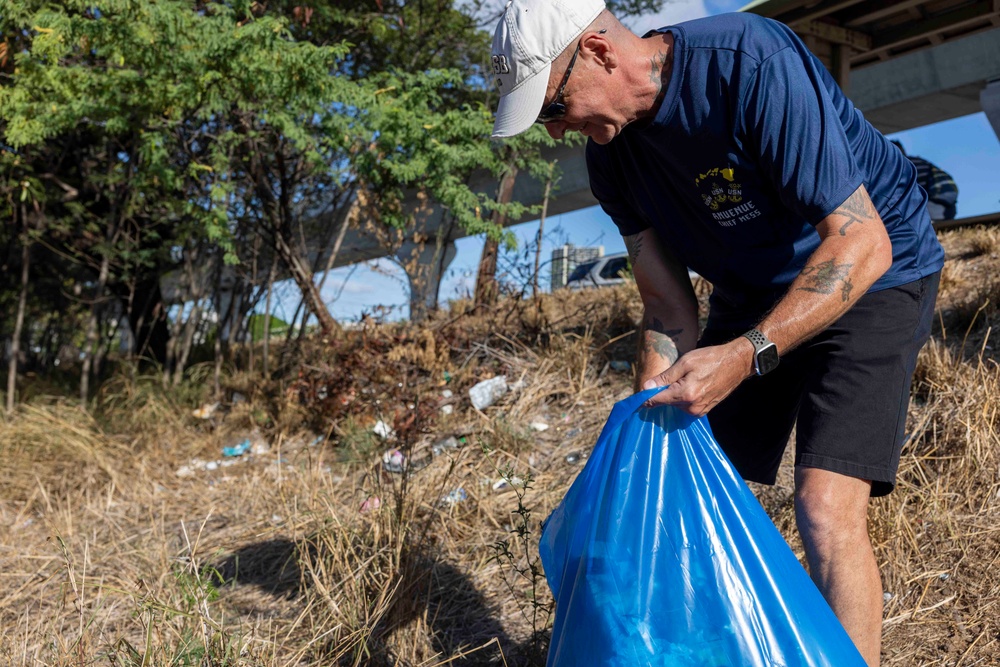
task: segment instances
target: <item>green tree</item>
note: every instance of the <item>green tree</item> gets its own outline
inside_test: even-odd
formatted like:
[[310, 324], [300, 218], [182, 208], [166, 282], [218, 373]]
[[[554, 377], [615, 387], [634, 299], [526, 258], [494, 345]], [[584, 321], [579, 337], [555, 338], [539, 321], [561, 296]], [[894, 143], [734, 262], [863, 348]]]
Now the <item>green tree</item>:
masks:
[[[109, 286], [120, 287], [128, 274], [135, 294], [139, 267], [149, 268], [146, 284], [153, 283], [179, 255], [204, 266], [239, 261], [238, 239], [253, 236], [244, 226], [264, 218], [279, 232], [284, 221], [264, 194], [263, 181], [274, 182], [272, 172], [254, 162], [256, 148], [294, 145], [306, 169], [328, 171], [330, 145], [354, 142], [341, 131], [345, 116], [335, 109], [350, 104], [359, 86], [329, 74], [347, 52], [346, 45], [318, 46], [293, 40], [282, 17], [253, 16], [250, 3], [121, 1], [102, 3], [99, 10], [86, 2], [65, 2], [58, 6], [39, 1], [0, 3], [0, 30], [9, 37], [4, 50], [11, 67], [0, 88], [0, 118], [5, 146], [34, 173], [54, 167], [38, 201], [62, 205], [46, 207], [53, 243], [65, 257], [88, 267], [88, 297], [97, 307]], [[53, 164], [66, 147], [77, 147], [81, 159], [71, 164]], [[64, 202], [63, 186], [77, 192], [73, 202]], [[92, 344], [95, 314], [87, 328]], [[256, 205], [263, 217], [246, 213]]]

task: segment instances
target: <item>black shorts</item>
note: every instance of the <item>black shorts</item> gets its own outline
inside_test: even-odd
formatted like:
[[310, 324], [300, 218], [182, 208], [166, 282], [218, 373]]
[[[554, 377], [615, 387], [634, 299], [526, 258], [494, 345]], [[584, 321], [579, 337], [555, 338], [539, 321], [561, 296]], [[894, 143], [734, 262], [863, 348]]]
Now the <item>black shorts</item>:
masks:
[[[796, 465], [818, 468], [872, 481], [871, 496], [882, 496], [892, 492], [903, 443], [911, 382], [918, 353], [929, 337], [940, 275], [935, 274], [901, 286], [866, 294], [832, 326], [782, 357], [778, 368], [766, 376], [749, 378], [708, 414], [713, 433], [739, 473], [747, 480], [773, 485], [792, 427], [796, 426]], [[706, 330], [698, 346], [718, 344], [731, 340], [743, 332]]]

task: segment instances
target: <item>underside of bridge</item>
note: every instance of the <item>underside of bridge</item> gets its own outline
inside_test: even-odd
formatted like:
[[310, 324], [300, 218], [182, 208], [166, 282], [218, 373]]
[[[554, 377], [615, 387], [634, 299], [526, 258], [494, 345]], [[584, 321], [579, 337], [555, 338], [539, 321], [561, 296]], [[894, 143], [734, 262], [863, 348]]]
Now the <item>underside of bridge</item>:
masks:
[[981, 96], [992, 80], [1000, 79], [1000, 0], [898, 0], [878, 3], [867, 0], [756, 0], [742, 9], [788, 24], [827, 67], [870, 122], [885, 133], [901, 131], [984, 110]]

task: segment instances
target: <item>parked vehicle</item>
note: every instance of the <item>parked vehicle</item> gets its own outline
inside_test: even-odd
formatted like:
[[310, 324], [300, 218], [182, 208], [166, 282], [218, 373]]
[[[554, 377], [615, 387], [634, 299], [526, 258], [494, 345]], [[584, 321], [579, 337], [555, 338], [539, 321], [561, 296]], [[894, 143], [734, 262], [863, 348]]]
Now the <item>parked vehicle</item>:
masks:
[[[570, 275], [566, 286], [571, 289], [580, 289], [621, 284], [625, 281], [626, 277], [631, 277], [631, 269], [627, 253], [618, 253], [609, 255], [578, 265]], [[692, 280], [699, 278], [699, 274], [689, 269], [688, 274]]]
[[570, 275], [567, 281], [567, 287], [574, 289], [579, 289], [620, 284], [624, 282], [624, 276], [630, 274], [627, 252], [609, 255], [578, 265]]

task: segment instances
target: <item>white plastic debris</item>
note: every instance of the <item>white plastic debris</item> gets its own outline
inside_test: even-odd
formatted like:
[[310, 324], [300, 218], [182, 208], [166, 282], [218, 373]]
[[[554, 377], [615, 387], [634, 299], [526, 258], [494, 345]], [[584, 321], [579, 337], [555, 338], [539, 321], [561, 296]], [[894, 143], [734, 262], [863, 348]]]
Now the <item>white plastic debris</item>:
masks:
[[441, 408], [441, 413], [445, 415], [450, 415], [452, 414], [454, 410], [454, 406], [449, 404], [450, 405], [443, 405]]
[[547, 423], [540, 421], [534, 421], [536, 422], [531, 422], [529, 426], [531, 430], [538, 432], [543, 432], [549, 429], [549, 425]]
[[395, 437], [395, 432], [387, 423], [382, 420], [378, 420], [374, 426], [373, 429], [374, 434], [385, 440]]
[[453, 397], [453, 393], [450, 389], [446, 389], [441, 392], [441, 394], [442, 398], [446, 398], [445, 399]]
[[192, 413], [194, 417], [203, 420], [207, 420], [213, 417], [220, 406], [219, 401], [214, 403], [207, 403], [196, 409]]
[[441, 504], [446, 505], [455, 505], [467, 500], [468, 496], [464, 488], [460, 487], [441, 498]]
[[395, 473], [399, 473], [403, 472], [406, 462], [406, 456], [398, 449], [387, 450], [383, 455], [383, 468], [388, 472]]
[[506, 376], [498, 376], [491, 379], [480, 382], [469, 389], [469, 395], [473, 406], [478, 410], [482, 410], [492, 405], [508, 391], [507, 379]]
[[524, 483], [522, 479], [516, 476], [509, 479], [503, 478], [500, 479], [495, 482], [492, 487], [494, 491], [501, 491], [509, 489], [513, 487], [521, 487]]
[[439, 441], [433, 445], [431, 449], [434, 456], [439, 456], [449, 450], [456, 450], [460, 448], [461, 444], [458, 439], [453, 436], [450, 436]]

